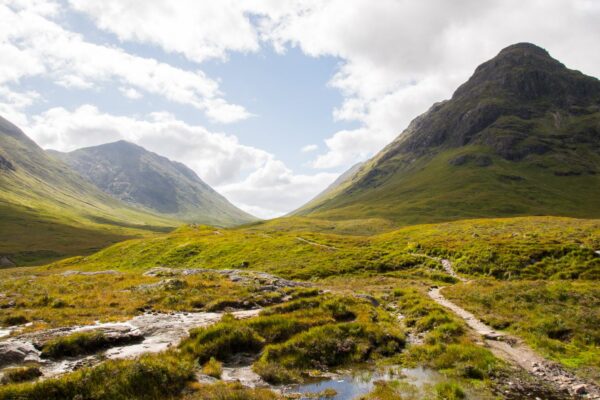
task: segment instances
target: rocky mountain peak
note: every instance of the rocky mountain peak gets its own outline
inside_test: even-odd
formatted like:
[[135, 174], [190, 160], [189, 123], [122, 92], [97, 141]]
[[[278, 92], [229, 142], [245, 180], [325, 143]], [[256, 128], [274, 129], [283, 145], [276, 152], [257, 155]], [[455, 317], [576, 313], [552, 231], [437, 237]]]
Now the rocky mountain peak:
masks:
[[546, 50], [531, 43], [519, 43], [507, 47], [500, 51], [497, 56], [477, 67], [472, 77], [455, 92], [453, 99], [458, 99], [466, 97], [479, 96], [509, 97], [524, 101], [533, 101], [545, 97], [548, 105], [564, 107], [586, 103], [590, 100], [599, 101], [600, 82], [596, 79], [584, 75], [578, 71], [570, 70], [563, 64], [552, 57]]

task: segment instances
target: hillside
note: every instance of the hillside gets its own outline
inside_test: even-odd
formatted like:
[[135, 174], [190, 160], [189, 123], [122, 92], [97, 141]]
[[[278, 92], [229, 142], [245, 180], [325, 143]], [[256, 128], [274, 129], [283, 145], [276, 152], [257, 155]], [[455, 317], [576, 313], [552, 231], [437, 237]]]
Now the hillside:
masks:
[[180, 224], [175, 221], [132, 208], [102, 192], [75, 173], [65, 164], [49, 156], [17, 127], [0, 116], [0, 195], [0, 255], [4, 255], [17, 264], [33, 263], [74, 254], [89, 253], [107, 245], [124, 239], [157, 231], [167, 231]]
[[451, 99], [435, 104], [425, 113], [414, 120], [400, 136], [333, 191], [300, 209], [295, 214], [328, 219], [387, 218], [399, 224], [423, 223], [467, 218], [530, 215], [556, 215], [589, 218], [600, 216], [600, 80], [567, 68], [544, 50], [532, 44], [522, 43], [505, 48], [494, 58], [478, 67], [472, 77], [456, 90]]
[[237, 225], [254, 221], [255, 218], [235, 207], [203, 181], [190, 169], [184, 165], [148, 151], [130, 142], [120, 141], [112, 143], [80, 149], [69, 153], [52, 152], [52, 154], [65, 162], [81, 175], [86, 178], [104, 192], [130, 204], [147, 208], [155, 212], [183, 221], [221, 226]]

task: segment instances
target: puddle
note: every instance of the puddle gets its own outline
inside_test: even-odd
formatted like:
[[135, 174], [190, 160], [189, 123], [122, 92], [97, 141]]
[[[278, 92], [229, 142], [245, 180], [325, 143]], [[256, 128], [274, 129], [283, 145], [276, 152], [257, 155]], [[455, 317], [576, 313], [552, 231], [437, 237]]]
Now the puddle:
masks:
[[316, 382], [305, 384], [295, 385], [291, 385], [280, 388], [281, 392], [288, 394], [297, 393], [306, 395], [300, 399], [314, 399], [316, 393], [322, 393], [328, 389], [333, 389], [338, 394], [326, 398], [334, 400], [347, 400], [354, 399], [363, 395], [367, 394], [373, 390], [375, 386], [375, 382], [382, 381], [397, 381], [402, 383], [399, 387], [400, 395], [417, 396], [426, 392], [429, 387], [443, 381], [443, 376], [434, 370], [418, 367], [384, 371], [385, 372], [366, 372], [355, 374], [344, 374]]

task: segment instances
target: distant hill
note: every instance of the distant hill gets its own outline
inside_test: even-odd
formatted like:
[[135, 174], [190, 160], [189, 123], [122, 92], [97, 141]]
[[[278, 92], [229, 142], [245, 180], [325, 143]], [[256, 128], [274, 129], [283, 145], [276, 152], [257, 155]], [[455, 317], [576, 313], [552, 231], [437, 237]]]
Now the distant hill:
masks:
[[156, 231], [168, 231], [177, 226], [180, 222], [131, 207], [99, 190], [64, 163], [50, 156], [17, 127], [0, 116], [0, 256], [6, 256], [18, 264], [42, 261], [73, 254], [88, 253], [106, 245], [134, 236], [144, 235]]
[[432, 222], [467, 218], [530, 215], [553, 215], [579, 217], [600, 217], [600, 80], [567, 68], [550, 56], [546, 50], [529, 43], [522, 43], [506, 47], [494, 58], [479, 66], [471, 78], [456, 90], [451, 99], [435, 104], [425, 113], [414, 120], [398, 138], [332, 190], [294, 213], [329, 219], [344, 219], [384, 217], [401, 224]]
[[256, 221], [256, 218], [240, 210], [199, 178], [196, 173], [184, 165], [148, 151], [141, 147], [125, 141], [117, 142], [81, 149], [68, 153], [51, 152], [55, 156], [62, 160], [104, 192], [131, 205], [144, 207], [172, 218], [189, 222], [223, 226], [231, 226]]

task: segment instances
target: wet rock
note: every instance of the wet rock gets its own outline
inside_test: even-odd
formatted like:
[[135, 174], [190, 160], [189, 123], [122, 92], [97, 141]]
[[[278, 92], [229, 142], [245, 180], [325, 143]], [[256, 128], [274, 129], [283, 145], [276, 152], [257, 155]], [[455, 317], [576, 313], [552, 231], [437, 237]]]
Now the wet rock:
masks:
[[242, 367], [224, 367], [222, 374], [221, 379], [226, 382], [238, 382], [244, 386], [252, 388], [261, 387], [265, 387], [269, 385], [257, 374], [253, 371], [251, 366], [244, 366]]
[[15, 340], [10, 340], [8, 341], [0, 342], [0, 368], [6, 367], [6, 366], [19, 364], [28, 361], [39, 361], [40, 357], [40, 352], [36, 349], [32, 343]]

